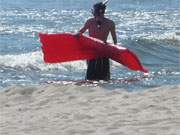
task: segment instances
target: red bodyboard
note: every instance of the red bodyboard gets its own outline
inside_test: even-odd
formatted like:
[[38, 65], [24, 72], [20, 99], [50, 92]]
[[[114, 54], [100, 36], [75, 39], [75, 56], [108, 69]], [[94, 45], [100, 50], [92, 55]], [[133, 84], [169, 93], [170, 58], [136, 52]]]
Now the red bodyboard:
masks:
[[101, 58], [110, 58], [115, 61], [118, 62], [132, 70], [140, 71], [144, 72], [148, 72], [148, 70], [142, 66], [137, 56], [132, 52], [126, 48], [120, 46], [107, 43], [104, 43], [103, 41], [90, 37], [82, 35], [78, 38], [74, 36], [75, 35], [69, 33], [51, 34], [44, 34], [40, 33], [39, 35], [41, 43], [42, 43], [42, 48], [44, 56], [44, 61], [47, 63], [57, 63], [70, 61], [81, 60], [87, 60]]

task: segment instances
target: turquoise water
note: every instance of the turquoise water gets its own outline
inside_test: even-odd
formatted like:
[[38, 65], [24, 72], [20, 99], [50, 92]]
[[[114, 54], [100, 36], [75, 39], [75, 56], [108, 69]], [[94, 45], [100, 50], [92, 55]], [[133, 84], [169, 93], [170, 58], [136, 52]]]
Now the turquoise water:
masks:
[[[79, 81], [84, 79], [86, 70], [86, 65], [85, 61], [81, 61], [50, 65], [44, 64], [42, 57], [41, 47], [38, 36], [39, 32], [57, 33], [60, 32], [77, 32], [87, 19], [92, 16], [90, 11], [91, 11], [92, 4], [98, 0], [86, 0], [30, 0], [32, 1], [25, 0], [0, 0], [0, 89], [15, 85], [36, 85], [46, 83], [50, 81], [63, 81], [67, 82], [74, 81]], [[111, 61], [111, 67], [112, 79], [109, 83], [101, 82], [97, 84], [110, 89], [119, 88], [125, 88], [129, 90], [143, 89], [165, 85], [176, 85], [180, 83], [180, 4], [179, 0], [120, 0], [110, 0], [107, 8], [106, 17], [108, 17], [115, 21], [117, 30], [118, 43], [128, 48], [136, 53], [139, 57], [144, 65], [149, 68], [150, 72], [147, 74], [131, 71], [117, 63]], [[111, 39], [109, 36], [109, 40], [111, 43]]]

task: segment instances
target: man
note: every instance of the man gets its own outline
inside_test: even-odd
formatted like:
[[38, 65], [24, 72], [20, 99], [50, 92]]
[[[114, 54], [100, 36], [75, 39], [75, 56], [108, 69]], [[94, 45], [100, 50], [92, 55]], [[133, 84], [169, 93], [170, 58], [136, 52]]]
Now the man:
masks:
[[[89, 33], [89, 36], [99, 39], [105, 42], [106, 42], [109, 34], [110, 32], [111, 34], [115, 45], [117, 42], [117, 41], [115, 29], [115, 25], [113, 21], [109, 19], [104, 17], [106, 6], [106, 4], [107, 2], [104, 3], [100, 2], [93, 5], [92, 13], [94, 17], [87, 20], [85, 24], [80, 30], [77, 35], [84, 33], [87, 29]], [[106, 80], [106, 81], [110, 79], [110, 68], [109, 59], [107, 58], [103, 58], [99, 59], [96, 59], [90, 60], [87, 62], [88, 66], [86, 75], [86, 79], [89, 80]]]

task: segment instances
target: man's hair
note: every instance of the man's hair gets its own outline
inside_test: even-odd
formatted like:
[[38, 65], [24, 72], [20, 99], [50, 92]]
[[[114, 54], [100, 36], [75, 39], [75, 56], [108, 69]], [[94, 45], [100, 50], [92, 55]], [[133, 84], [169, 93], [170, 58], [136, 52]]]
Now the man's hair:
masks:
[[94, 3], [92, 11], [93, 15], [97, 15], [98, 16], [105, 13], [106, 5], [104, 3], [100, 2], [99, 2], [95, 4]]

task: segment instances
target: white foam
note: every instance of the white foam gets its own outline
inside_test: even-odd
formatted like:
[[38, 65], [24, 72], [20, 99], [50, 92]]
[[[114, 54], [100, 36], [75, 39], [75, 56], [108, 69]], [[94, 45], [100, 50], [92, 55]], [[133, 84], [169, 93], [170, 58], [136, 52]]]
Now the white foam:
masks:
[[43, 60], [43, 56], [42, 52], [38, 51], [37, 52], [33, 52], [21, 54], [13, 55], [0, 55], [0, 66], [2, 67], [19, 68], [28, 70], [29, 69], [36, 69], [44, 71], [45, 70], [56, 70], [67, 71], [72, 70], [76, 71], [78, 70], [82, 70], [86, 68], [86, 63], [83, 61], [68, 62], [60, 64], [45, 64]]
[[178, 33], [180, 32], [166, 32], [168, 33], [160, 34], [156, 34], [150, 35], [144, 38], [150, 39], [161, 40], [169, 40], [180, 41], [180, 35]]

